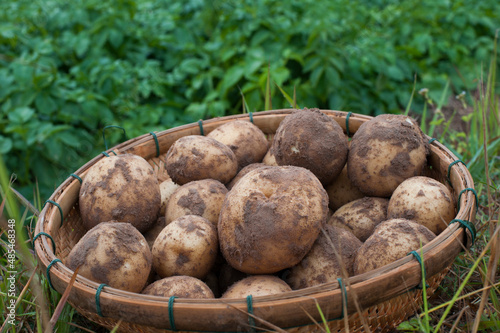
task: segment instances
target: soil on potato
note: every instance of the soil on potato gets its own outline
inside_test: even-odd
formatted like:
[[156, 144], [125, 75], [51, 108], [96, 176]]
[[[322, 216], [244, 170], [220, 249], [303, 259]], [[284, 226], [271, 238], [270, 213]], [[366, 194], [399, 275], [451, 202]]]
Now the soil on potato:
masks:
[[203, 199], [198, 192], [198, 190], [193, 188], [188, 189], [188, 194], [180, 197], [177, 203], [180, 207], [185, 208], [195, 215], [199, 215], [200, 216], [204, 214], [206, 207], [205, 203]]

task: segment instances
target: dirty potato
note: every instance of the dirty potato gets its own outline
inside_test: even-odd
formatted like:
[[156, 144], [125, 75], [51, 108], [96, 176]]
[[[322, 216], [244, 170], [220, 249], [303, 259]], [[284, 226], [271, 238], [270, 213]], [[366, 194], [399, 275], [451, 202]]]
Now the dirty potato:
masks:
[[198, 135], [191, 135], [179, 138], [169, 149], [166, 156], [166, 170], [174, 182], [180, 185], [183, 185], [191, 181], [206, 179], [214, 179], [226, 184], [236, 175], [238, 168], [238, 162], [234, 153], [229, 147], [214, 139]]
[[348, 156], [347, 167], [349, 179], [357, 188], [367, 196], [378, 197], [389, 197], [399, 184], [411, 177], [421, 175], [426, 164], [426, 157], [429, 150], [428, 144], [417, 122], [409, 117], [404, 115], [382, 114], [362, 124], [353, 136]]
[[160, 209], [161, 199], [159, 183], [152, 167], [145, 159], [140, 156], [129, 154], [114, 156], [104, 157], [89, 169], [84, 178], [79, 193], [79, 204], [82, 221], [88, 231], [99, 223], [113, 220], [130, 223], [141, 232], [145, 232], [155, 223]]
[[72, 249], [65, 261], [66, 266], [73, 270], [80, 266], [78, 274], [98, 283], [104, 283], [112, 287], [132, 292], [139, 292], [144, 288], [151, 270], [152, 258], [150, 249], [143, 235], [129, 223], [113, 221], [100, 223], [85, 234]]

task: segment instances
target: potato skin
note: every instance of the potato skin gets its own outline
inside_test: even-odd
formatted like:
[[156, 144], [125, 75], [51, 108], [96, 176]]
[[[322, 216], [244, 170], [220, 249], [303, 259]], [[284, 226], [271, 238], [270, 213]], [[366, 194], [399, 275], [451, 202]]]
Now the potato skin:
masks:
[[383, 221], [387, 220], [387, 208], [390, 200], [383, 198], [365, 197], [348, 203], [337, 210], [328, 221], [327, 224], [344, 228], [354, 234], [357, 238], [363, 242], [372, 234], [376, 226]]
[[[353, 276], [353, 267], [356, 254], [362, 243], [356, 236], [349, 231], [343, 228], [330, 225], [326, 225], [323, 232], [321, 232], [312, 248], [303, 260], [297, 265], [290, 269], [290, 273], [286, 279], [290, 286], [295, 290], [310, 287], [324, 283], [335, 281], [339, 278]], [[338, 260], [341, 259], [342, 263]]]
[[404, 257], [411, 251], [417, 251], [436, 237], [434, 233], [427, 228], [415, 222], [404, 219], [390, 219], [383, 222], [377, 226], [374, 232], [359, 249], [354, 264], [354, 274], [358, 275], [378, 268], [393, 262]]
[[344, 134], [342, 129], [337, 122], [323, 113], [318, 109], [306, 109], [293, 111], [290, 115], [286, 116], [277, 129], [272, 145], [272, 151], [275, 155], [276, 161], [279, 165], [291, 165], [303, 167], [313, 172], [318, 178], [322, 184], [327, 185], [340, 174], [347, 160], [348, 148], [347, 138]]
[[410, 177], [421, 175], [426, 164], [426, 157], [429, 150], [428, 144], [416, 121], [403, 115], [382, 114], [362, 124], [353, 136], [347, 162], [348, 176], [352, 183], [367, 196], [378, 197], [389, 197], [399, 184]]
[[293, 291], [286, 282], [275, 276], [269, 275], [258, 275], [245, 278], [231, 285], [222, 296], [223, 299], [230, 298], [244, 298], [249, 295], [252, 295], [253, 297], [260, 296], [273, 295], [290, 291]]
[[218, 251], [218, 244], [216, 227], [210, 222], [202, 217], [194, 215], [185, 215], [173, 221], [162, 230], [154, 242], [152, 251], [153, 259], [153, 268], [161, 278], [177, 275], [186, 275], [202, 279], [207, 275], [214, 265]]
[[256, 126], [252, 122], [241, 120], [235, 120], [224, 124], [212, 131], [206, 136], [216, 140], [228, 146], [234, 153], [238, 162], [239, 169], [241, 169], [249, 164], [261, 162], [267, 151], [269, 145], [264, 133]]
[[214, 179], [226, 184], [236, 175], [238, 168], [238, 163], [235, 155], [231, 149], [227, 146], [214, 139], [198, 135], [190, 135], [178, 139], [169, 149], [166, 156], [166, 170], [174, 182], [180, 185], [183, 185], [191, 181], [206, 179]]
[[206, 299], [214, 298], [214, 295], [211, 289], [202, 281], [196, 278], [188, 276], [173, 276], [171, 277], [163, 278], [148, 285], [142, 292], [142, 294], [167, 297], [175, 296], [181, 298]]
[[224, 201], [219, 218], [218, 229], [221, 252], [228, 263], [236, 269], [249, 274], [265, 274], [274, 273], [297, 264], [309, 251], [325, 223], [328, 212], [328, 197], [320, 182], [309, 170], [300, 167], [290, 166], [274, 167], [268, 166], [251, 171], [238, 182], [227, 195]]
[[143, 235], [129, 223], [113, 221], [100, 223], [85, 234], [72, 249], [65, 261], [66, 266], [73, 270], [80, 266], [78, 274], [98, 283], [104, 283], [112, 287], [133, 292], [139, 292], [144, 288], [151, 270], [152, 256], [148, 245]]
[[347, 164], [342, 170], [338, 177], [333, 180], [326, 188], [329, 198], [329, 207], [334, 211], [338, 209], [344, 205], [355, 200], [363, 198], [365, 196], [357, 187], [353, 185], [348, 176], [347, 169]]
[[220, 210], [224, 199], [228, 191], [226, 187], [219, 181], [212, 179], [205, 179], [197, 181], [189, 182], [176, 189], [169, 198], [165, 212], [166, 224], [170, 223], [174, 220], [185, 215], [196, 215], [204, 217], [208, 220], [215, 226], [217, 226]]
[[437, 235], [447, 228], [448, 224], [455, 216], [455, 204], [451, 192], [445, 185], [434, 179], [428, 177], [421, 176], [410, 178], [401, 183], [396, 189], [391, 197], [388, 207], [388, 218], [404, 218], [412, 220], [425, 226]]
[[170, 197], [175, 190], [179, 188], [179, 185], [174, 183], [172, 179], [170, 178], [160, 183], [161, 202], [160, 215], [165, 215], [165, 213], [168, 201]]
[[101, 222], [116, 220], [117, 221], [128, 222], [135, 226], [141, 233], [150, 229], [157, 219], [161, 204], [159, 183], [153, 169], [146, 160], [141, 157], [130, 154], [116, 156], [104, 157], [89, 169], [83, 180], [79, 195], [79, 206], [83, 223], [88, 230], [92, 228]]

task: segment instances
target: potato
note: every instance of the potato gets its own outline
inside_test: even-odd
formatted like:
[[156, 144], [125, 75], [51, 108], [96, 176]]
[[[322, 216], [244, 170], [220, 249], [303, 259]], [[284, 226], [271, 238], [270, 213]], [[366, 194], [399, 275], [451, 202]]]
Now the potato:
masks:
[[160, 183], [161, 202], [160, 215], [165, 215], [165, 212], [168, 200], [174, 191], [178, 188], [179, 188], [179, 185], [174, 183], [172, 179], [168, 179]]
[[83, 224], [88, 231], [99, 223], [113, 220], [130, 223], [141, 232], [147, 231], [156, 221], [160, 208], [160, 190], [158, 181], [153, 169], [147, 161], [141, 157], [130, 154], [106, 157], [101, 159], [87, 171], [82, 183], [79, 194], [79, 206]]
[[172, 276], [154, 282], [146, 287], [142, 292], [142, 294], [167, 297], [175, 296], [181, 298], [206, 299], [214, 298], [214, 295], [211, 289], [202, 281], [196, 278], [188, 276]]
[[255, 276], [251, 276], [234, 283], [222, 296], [223, 299], [230, 298], [246, 298], [249, 294], [253, 297], [279, 294], [292, 290], [288, 284], [276, 276], [268, 275], [259, 275]]
[[214, 264], [218, 251], [217, 231], [215, 226], [210, 222], [202, 217], [194, 215], [185, 215], [173, 221], [162, 230], [154, 243], [152, 251], [153, 259], [153, 267], [160, 277], [167, 277], [175, 275], [187, 275], [201, 279], [205, 277]]
[[245, 175], [251, 171], [258, 168], [265, 167], [266, 165], [262, 163], [253, 163], [246, 166], [238, 172], [238, 173], [227, 185], [228, 190], [231, 190], [232, 188], [236, 183], [238, 181]]
[[238, 168], [238, 163], [235, 155], [231, 149], [227, 146], [214, 139], [198, 135], [190, 135], [181, 138], [174, 142], [168, 151], [166, 157], [166, 170], [176, 184], [183, 185], [192, 181], [206, 179], [214, 179], [226, 184], [236, 175]]
[[228, 146], [234, 153], [238, 162], [239, 169], [241, 169], [249, 164], [261, 162], [265, 155], [268, 149], [268, 142], [263, 132], [251, 122], [243, 120], [233, 120], [218, 127], [207, 135], [207, 137], [212, 138]]
[[190, 182], [181, 186], [170, 196], [165, 213], [166, 220], [166, 224], [170, 223], [174, 220], [185, 215], [196, 215], [204, 217], [208, 220], [215, 226], [217, 226], [219, 215], [223, 201], [228, 191], [226, 187], [219, 181], [212, 179], [201, 180]]
[[388, 218], [404, 218], [412, 220], [425, 226], [437, 235], [441, 233], [455, 217], [455, 204], [451, 192], [445, 185], [434, 179], [422, 176], [418, 176], [406, 180], [398, 186], [391, 197], [388, 207]]
[[328, 212], [328, 197], [320, 182], [309, 170], [299, 167], [289, 166], [263, 167], [250, 172], [242, 178], [238, 182], [226, 196], [219, 216], [218, 231], [221, 251], [224, 257], [231, 266], [240, 271], [251, 274], [265, 274], [274, 273], [297, 264], [307, 253], [311, 248], [319, 233], [321, 228], [325, 225]]
[[383, 198], [365, 197], [351, 202], [341, 207], [335, 212], [327, 223], [328, 224], [344, 228], [354, 234], [357, 238], [363, 242], [370, 236], [377, 225], [381, 222], [387, 220], [387, 207], [390, 200]]
[[269, 148], [269, 149], [264, 157], [262, 161], [263, 164], [270, 166], [278, 166], [277, 162], [276, 161], [275, 155], [271, 148]]
[[354, 262], [354, 274], [357, 275], [373, 270], [391, 263], [406, 256], [410, 251], [417, 251], [436, 237], [430, 230], [423, 226], [410, 220], [402, 219], [390, 219], [383, 222], [377, 226], [374, 232], [359, 249]]
[[288, 276], [286, 280], [291, 287], [295, 290], [310, 287], [324, 283], [335, 281], [339, 278], [345, 278], [353, 275], [353, 267], [355, 256], [362, 243], [356, 236], [346, 229], [330, 225], [326, 225], [323, 232], [321, 233], [310, 251], [302, 261], [297, 265], [291, 268]]
[[160, 216], [157, 220], [153, 227], [151, 228], [143, 234], [151, 250], [156, 239], [159, 234], [164, 228], [166, 225], [166, 220], [164, 216]]
[[345, 165], [338, 177], [335, 179], [325, 188], [328, 194], [329, 198], [329, 207], [335, 211], [344, 205], [354, 200], [363, 198], [365, 196], [358, 188], [353, 185], [348, 176], [347, 169]]
[[348, 148], [347, 138], [344, 134], [342, 129], [336, 121], [324, 114], [318, 109], [306, 109], [293, 111], [290, 115], [286, 116], [277, 129], [271, 148], [275, 155], [276, 161], [279, 165], [291, 165], [303, 167], [313, 172], [321, 182], [322, 184], [327, 185], [340, 174], [347, 160]]
[[104, 283], [112, 287], [132, 292], [139, 292], [144, 288], [151, 270], [152, 256], [148, 245], [143, 235], [129, 223], [112, 221], [100, 223], [85, 234], [72, 249], [65, 261], [65, 265], [73, 271], [79, 266], [79, 274], [97, 283]]
[[402, 115], [383, 114], [376, 117], [362, 124], [353, 136], [347, 162], [348, 177], [356, 187], [367, 196], [378, 197], [389, 197], [399, 184], [411, 177], [421, 175], [426, 164], [426, 157], [429, 147], [424, 135], [416, 122], [409, 117]]

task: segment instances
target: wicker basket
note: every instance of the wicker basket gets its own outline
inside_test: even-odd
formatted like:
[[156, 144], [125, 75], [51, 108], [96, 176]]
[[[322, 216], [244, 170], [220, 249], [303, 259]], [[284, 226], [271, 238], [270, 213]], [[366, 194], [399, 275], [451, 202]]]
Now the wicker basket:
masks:
[[[422, 291], [418, 287], [421, 280], [421, 266], [414, 256], [409, 255], [391, 264], [348, 279], [276, 295], [237, 300], [211, 299], [207, 300], [177, 299], [138, 294], [102, 286], [79, 275], [69, 295], [69, 301], [82, 315], [107, 328], [112, 328], [120, 321], [120, 330], [126, 332], [164, 332], [172, 330], [191, 331], [245, 331], [257, 328], [271, 330], [277, 327], [293, 332], [322, 331], [322, 326], [317, 304], [327, 319], [331, 332], [389, 331], [416, 312], [422, 304]], [[85, 232], [82, 226], [78, 205], [80, 184], [78, 177], [72, 176], [62, 183], [50, 198], [41, 213], [36, 229], [35, 250], [44, 274], [48, 277], [51, 285], [60, 293], [64, 292], [73, 274], [63, 263], [70, 251]], [[130, 153], [142, 156], [153, 166], [160, 180], [166, 177], [163, 158], [171, 144], [181, 137], [188, 135], [208, 133], [220, 125], [236, 119], [250, 120], [271, 138], [286, 115], [294, 110], [286, 109], [224, 117], [186, 125], [153, 134], [147, 134], [127, 141], [109, 150], [108, 153]], [[433, 140], [426, 174], [449, 186], [459, 207], [456, 219], [473, 223], [477, 207], [472, 177], [463, 163], [458, 163], [457, 158], [442, 144]], [[446, 274], [450, 265], [463, 248], [470, 246], [473, 236], [470, 230], [459, 223], [454, 223], [422, 249], [428, 287], [427, 294], [432, 295]], [[372, 117], [339, 111], [321, 110], [339, 123], [346, 132], [351, 134]], [[73, 174], [82, 178], [88, 169], [105, 155], [95, 157]], [[54, 250], [51, 237], [56, 245]]]

